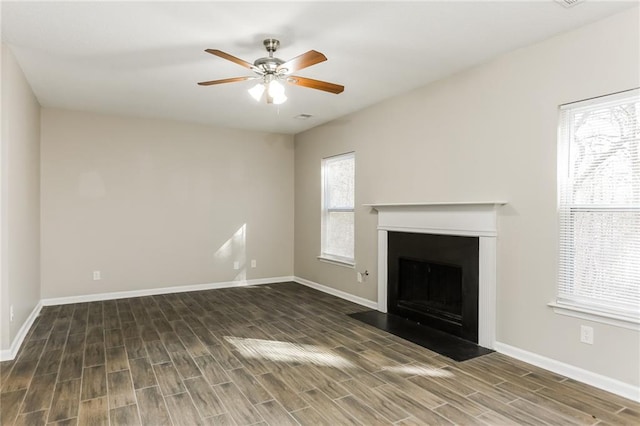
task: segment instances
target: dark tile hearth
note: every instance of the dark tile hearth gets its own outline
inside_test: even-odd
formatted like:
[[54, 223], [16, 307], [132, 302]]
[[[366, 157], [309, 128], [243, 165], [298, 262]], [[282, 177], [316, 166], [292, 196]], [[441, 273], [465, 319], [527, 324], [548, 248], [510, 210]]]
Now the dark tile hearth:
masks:
[[402, 338], [454, 360], [459, 362], [468, 360], [494, 352], [491, 350], [447, 333], [422, 325], [410, 320], [391, 314], [382, 313], [377, 311], [366, 311], [348, 314], [353, 318]]
[[417, 425], [598, 424], [640, 424], [639, 404], [494, 352], [460, 363], [348, 316], [364, 309], [360, 306], [292, 282], [269, 285], [180, 293], [44, 307], [29, 332], [15, 360], [0, 363], [0, 426], [9, 425], [262, 425]]

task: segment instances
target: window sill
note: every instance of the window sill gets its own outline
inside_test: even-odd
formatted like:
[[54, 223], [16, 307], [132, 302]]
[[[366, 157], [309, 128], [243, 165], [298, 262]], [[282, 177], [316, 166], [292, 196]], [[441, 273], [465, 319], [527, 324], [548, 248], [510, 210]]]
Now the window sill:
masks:
[[605, 312], [596, 311], [588, 308], [565, 304], [560, 304], [556, 302], [550, 302], [548, 305], [558, 314], [587, 320], [633, 330], [640, 330], [640, 318], [636, 318], [632, 317]]
[[347, 260], [336, 258], [325, 256], [317, 256], [317, 259], [321, 261], [339, 266], [351, 268], [355, 268], [355, 261], [351, 260]]

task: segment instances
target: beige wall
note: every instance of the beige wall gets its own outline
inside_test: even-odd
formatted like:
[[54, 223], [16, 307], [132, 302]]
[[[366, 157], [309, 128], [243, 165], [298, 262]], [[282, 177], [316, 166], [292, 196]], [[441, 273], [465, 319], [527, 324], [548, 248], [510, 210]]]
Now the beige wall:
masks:
[[[558, 223], [556, 211], [556, 138], [558, 105], [640, 86], [638, 12], [637, 8], [577, 30], [507, 54], [488, 63], [296, 136], [295, 213], [295, 275], [369, 300], [376, 300], [377, 263], [376, 216], [362, 203], [507, 200], [509, 204], [500, 211], [498, 250], [498, 323], [497, 338], [500, 342], [634, 385], [640, 384], [640, 338], [638, 332], [558, 315], [546, 305], [555, 298], [558, 240]], [[316, 258], [320, 248], [320, 158], [349, 151], [356, 152], [356, 207], [356, 270], [368, 270], [371, 275], [365, 283], [357, 283], [355, 270], [320, 262]], [[579, 344], [579, 324], [591, 324], [595, 330], [595, 345]]]
[[[52, 109], [42, 109], [42, 298], [49, 298], [231, 281], [236, 280], [291, 276], [293, 270], [293, 136], [223, 129], [170, 121], [119, 117]], [[102, 280], [94, 281], [92, 275], [93, 270], [101, 270]], [[250, 268], [250, 259], [257, 259], [257, 268]], [[233, 261], [240, 261], [240, 270], [233, 270]]]
[[[2, 48], [2, 117], [2, 127], [1, 178], [1, 219], [0, 238], [2, 242], [0, 252], [1, 264], [0, 349], [8, 350], [18, 332], [40, 300], [40, 254], [39, 250], [40, 228], [40, 218], [39, 214], [40, 194], [39, 160], [40, 154], [40, 106], [13, 55], [3, 43]], [[14, 307], [14, 321], [10, 322], [9, 307]]]

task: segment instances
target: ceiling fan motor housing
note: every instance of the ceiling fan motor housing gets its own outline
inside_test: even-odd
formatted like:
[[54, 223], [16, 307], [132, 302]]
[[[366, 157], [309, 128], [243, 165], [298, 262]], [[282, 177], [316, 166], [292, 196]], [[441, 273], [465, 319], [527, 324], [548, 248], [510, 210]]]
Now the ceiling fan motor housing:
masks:
[[268, 38], [263, 41], [264, 46], [268, 52], [270, 56], [257, 59], [254, 63], [255, 66], [261, 69], [266, 73], [271, 74], [275, 74], [277, 71], [277, 67], [285, 62], [282, 60], [273, 56], [273, 53], [279, 48], [280, 44], [279, 40], [271, 38]]
[[276, 73], [277, 67], [285, 62], [279, 58], [271, 57], [263, 57], [255, 60], [254, 65], [262, 70], [266, 73]]

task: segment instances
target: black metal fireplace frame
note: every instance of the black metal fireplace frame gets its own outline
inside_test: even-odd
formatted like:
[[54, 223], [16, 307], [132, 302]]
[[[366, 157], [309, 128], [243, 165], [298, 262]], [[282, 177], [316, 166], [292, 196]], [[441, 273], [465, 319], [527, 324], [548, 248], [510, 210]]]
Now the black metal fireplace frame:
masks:
[[[478, 343], [479, 256], [479, 237], [396, 232], [388, 232], [388, 267], [387, 306], [388, 312], [446, 332], [472, 342]], [[399, 297], [400, 258], [412, 259], [446, 265], [454, 265], [462, 268], [462, 312], [460, 316], [453, 316], [430, 309], [417, 309], [415, 304], [403, 302]]]

